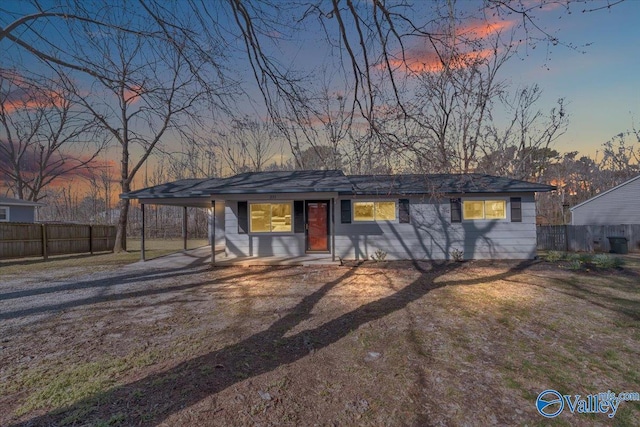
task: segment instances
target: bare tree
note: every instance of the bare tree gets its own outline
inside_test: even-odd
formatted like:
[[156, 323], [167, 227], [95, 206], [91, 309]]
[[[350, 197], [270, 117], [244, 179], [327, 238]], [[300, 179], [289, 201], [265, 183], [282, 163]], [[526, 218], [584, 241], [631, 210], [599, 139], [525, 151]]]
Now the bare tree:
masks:
[[[104, 30], [104, 37], [92, 37], [93, 26], [83, 26], [82, 43], [78, 48], [86, 50], [82, 63], [84, 67], [97, 70], [108, 77], [97, 79], [93, 85], [93, 97], [78, 91], [76, 99], [91, 112], [102, 128], [120, 148], [120, 188], [123, 193], [131, 190], [133, 181], [151, 154], [166, 144], [167, 140], [180, 141], [182, 137], [189, 137], [198, 127], [202, 126], [200, 112], [207, 111], [206, 102], [210, 100], [210, 87], [204, 85], [190, 67], [204, 67], [197, 57], [189, 57], [189, 61], [185, 61], [186, 47], [166, 43], [154, 38], [143, 38], [118, 30]], [[126, 250], [126, 229], [129, 201], [124, 199], [119, 202], [120, 214], [116, 239], [116, 250]], [[115, 10], [114, 20], [125, 19], [117, 14], [125, 12]], [[173, 42], [178, 43], [175, 36]]]
[[640, 133], [634, 126], [632, 130], [615, 135], [612, 139], [602, 144], [602, 149], [603, 157], [599, 162], [599, 166], [602, 172], [601, 182], [604, 189], [611, 188], [639, 174], [640, 172]]
[[488, 173], [495, 173], [520, 179], [528, 179], [539, 180], [551, 159], [557, 155], [551, 148], [556, 140], [566, 132], [569, 118], [563, 98], [557, 99], [557, 106], [553, 108], [546, 114], [536, 107], [543, 91], [536, 85], [519, 89], [512, 98], [503, 97], [503, 101], [509, 121], [505, 127], [490, 123], [481, 135], [481, 142], [480, 146], [484, 155], [479, 164], [479, 169]]
[[63, 75], [64, 82], [57, 82], [42, 78], [34, 80], [21, 75], [14, 71], [0, 69], [0, 175], [6, 184], [18, 198], [36, 201], [43, 197], [43, 189], [61, 178], [87, 169], [94, 161], [104, 147], [104, 139], [97, 132], [97, 120], [72, 99], [71, 82]]
[[228, 129], [221, 131], [215, 141], [212, 141], [212, 148], [215, 147], [226, 167], [234, 174], [251, 171], [262, 171], [272, 161], [274, 154], [275, 131], [269, 123], [256, 121], [244, 116], [244, 119], [234, 119]]

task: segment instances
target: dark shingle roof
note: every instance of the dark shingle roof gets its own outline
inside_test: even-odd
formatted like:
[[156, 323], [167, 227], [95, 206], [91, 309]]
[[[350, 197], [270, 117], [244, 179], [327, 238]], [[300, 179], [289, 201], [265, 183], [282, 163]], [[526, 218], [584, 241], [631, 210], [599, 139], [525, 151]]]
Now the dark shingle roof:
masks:
[[423, 194], [446, 193], [450, 194], [467, 193], [525, 192], [542, 192], [554, 190], [552, 186], [507, 178], [481, 174], [429, 174], [425, 175], [413, 174], [403, 175], [354, 175], [348, 177], [354, 186], [354, 194]]
[[204, 183], [198, 186], [194, 190], [210, 194], [242, 194], [275, 193], [322, 192], [337, 192], [350, 190], [352, 185], [342, 171], [336, 170], [316, 170], [312, 171], [283, 171], [244, 173], [210, 183]]
[[121, 198], [129, 199], [148, 198], [171, 198], [194, 197], [189, 193], [197, 186], [210, 181], [217, 181], [217, 178], [213, 178], [209, 179], [186, 179], [174, 181], [121, 194]]
[[213, 195], [236, 194], [336, 192], [340, 194], [377, 195], [396, 194], [400, 195], [445, 193], [449, 194], [511, 192], [541, 192], [553, 190], [552, 186], [505, 178], [479, 174], [456, 175], [452, 174], [420, 175], [359, 175], [345, 176], [343, 172], [338, 170], [319, 171], [307, 171], [247, 172], [227, 178], [193, 179], [180, 180], [123, 194], [121, 198], [138, 199], [177, 198], [207, 198]]

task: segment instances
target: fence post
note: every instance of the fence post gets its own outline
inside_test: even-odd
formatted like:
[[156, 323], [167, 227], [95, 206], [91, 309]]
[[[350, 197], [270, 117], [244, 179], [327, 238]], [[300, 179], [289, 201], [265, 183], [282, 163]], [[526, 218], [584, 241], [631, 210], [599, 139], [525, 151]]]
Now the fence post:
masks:
[[141, 217], [142, 221], [141, 228], [141, 261], [145, 261], [146, 257], [145, 256], [145, 206], [144, 204], [140, 204], [141, 212]]
[[91, 225], [89, 225], [89, 245], [90, 253], [92, 254], [94, 253], [93, 248], [93, 226]]
[[48, 246], [47, 231], [47, 224], [42, 224], [42, 255], [44, 260], [47, 261], [48, 259], [48, 251], [47, 244]]

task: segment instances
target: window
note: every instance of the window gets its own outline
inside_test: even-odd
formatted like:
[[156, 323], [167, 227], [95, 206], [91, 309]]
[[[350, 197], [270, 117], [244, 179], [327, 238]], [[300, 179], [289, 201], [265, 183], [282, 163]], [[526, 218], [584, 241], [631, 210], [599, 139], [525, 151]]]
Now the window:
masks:
[[392, 202], [353, 202], [354, 221], [392, 221], [396, 220], [396, 203], [392, 201]]
[[506, 219], [506, 201], [502, 200], [486, 200], [485, 203], [485, 219]]
[[8, 222], [9, 220], [9, 208], [7, 207], [0, 207], [0, 222]]
[[465, 200], [463, 203], [463, 219], [466, 220], [493, 219], [506, 219], [506, 200], [487, 200], [483, 201], [479, 200]]
[[463, 219], [467, 220], [480, 219], [484, 219], [484, 201], [471, 201], [465, 200], [463, 203]]
[[292, 232], [291, 214], [292, 208], [290, 203], [250, 203], [250, 232]]

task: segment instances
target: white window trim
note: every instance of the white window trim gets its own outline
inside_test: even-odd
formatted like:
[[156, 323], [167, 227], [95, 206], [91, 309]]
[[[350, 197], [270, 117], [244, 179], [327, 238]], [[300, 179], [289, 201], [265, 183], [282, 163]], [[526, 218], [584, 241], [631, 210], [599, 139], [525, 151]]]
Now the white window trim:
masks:
[[[494, 222], [499, 221], [506, 222], [510, 222], [510, 203], [509, 198], [503, 197], [488, 197], [486, 198], [462, 198], [461, 201], [462, 202], [461, 209], [462, 222]], [[505, 218], [486, 218], [486, 210], [485, 212], [484, 203], [487, 201], [505, 201]], [[483, 216], [485, 216], [485, 218], [479, 219], [466, 219], [464, 213], [464, 204], [466, 201], [475, 202], [483, 202]]]
[[[249, 201], [247, 210], [249, 234], [252, 235], [291, 235], [295, 234], [294, 231], [294, 209], [292, 200], [279, 200], [275, 201], [271, 200], [256, 200], [254, 201]], [[251, 205], [255, 204], [290, 204], [291, 220], [291, 231], [252, 231], [251, 210]]]
[[0, 210], [5, 210], [6, 219], [0, 219], [0, 222], [9, 222], [10, 220], [10, 207], [6, 206], [2, 206], [1, 208], [0, 206]]
[[[352, 223], [361, 224], [391, 223], [399, 223], [399, 203], [398, 199], [359, 199], [353, 200], [352, 198], [351, 205]], [[369, 203], [371, 202], [375, 203], [378, 202], [393, 202], [395, 209], [395, 220], [355, 220], [355, 203]]]

